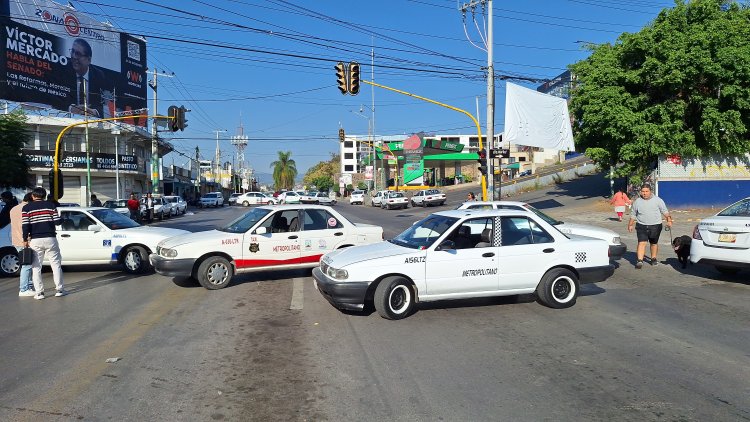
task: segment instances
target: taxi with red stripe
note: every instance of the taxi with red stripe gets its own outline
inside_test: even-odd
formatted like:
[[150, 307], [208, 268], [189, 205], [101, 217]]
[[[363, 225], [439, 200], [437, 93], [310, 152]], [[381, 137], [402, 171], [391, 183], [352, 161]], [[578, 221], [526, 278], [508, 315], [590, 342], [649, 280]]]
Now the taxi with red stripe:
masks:
[[331, 207], [319, 205], [272, 205], [257, 207], [221, 228], [173, 237], [159, 243], [154, 254], [150, 256], [151, 263], [157, 272], [166, 276], [195, 278], [203, 287], [211, 290], [223, 288], [229, 284], [235, 274], [267, 270], [312, 268], [318, 266], [321, 257], [328, 252], [352, 246], [375, 243], [383, 240], [383, 227], [352, 222]]

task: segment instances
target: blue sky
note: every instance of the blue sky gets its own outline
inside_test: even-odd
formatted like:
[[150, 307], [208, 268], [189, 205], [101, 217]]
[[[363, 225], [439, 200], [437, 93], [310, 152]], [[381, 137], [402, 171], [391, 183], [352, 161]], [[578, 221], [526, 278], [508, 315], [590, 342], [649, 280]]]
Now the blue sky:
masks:
[[[268, 173], [278, 151], [291, 151], [301, 176], [310, 167], [338, 150], [337, 132], [341, 125], [349, 134], [368, 134], [368, 119], [356, 114], [364, 103], [364, 114], [369, 117], [373, 98], [371, 88], [364, 84], [358, 96], [344, 96], [337, 90], [334, 68], [336, 61], [359, 61], [364, 79], [371, 79], [370, 51], [375, 53], [374, 81], [475, 112], [476, 96], [480, 96], [480, 119], [484, 132], [486, 108], [486, 85], [480, 68], [486, 65], [486, 53], [469, 43], [463, 29], [477, 45], [483, 44], [471, 13], [463, 17], [455, 0], [304, 1], [298, 0], [178, 0], [128, 1], [94, 0], [70, 2], [78, 9], [131, 34], [145, 35], [148, 41], [148, 68], [175, 74], [175, 78], [159, 78], [159, 111], [165, 113], [170, 104], [181, 104], [192, 110], [188, 115], [188, 128], [172, 140], [177, 151], [192, 156], [197, 145], [203, 159], [213, 159], [218, 129], [223, 161], [231, 161], [234, 150], [229, 141], [242, 121], [249, 143], [245, 153], [247, 163], [260, 174]], [[496, 74], [544, 79], [554, 77], [588, 54], [580, 42], [595, 43], [613, 42], [621, 32], [637, 32], [673, 2], [652, 0], [619, 1], [615, 0], [533, 0], [508, 2], [494, 1], [494, 55]], [[449, 134], [473, 132], [473, 125], [465, 115], [377, 88], [374, 92], [376, 135], [406, 135], [417, 132]], [[505, 82], [496, 80], [496, 133], [503, 130]], [[177, 152], [166, 156], [165, 163], [185, 166], [188, 160]], [[479, 7], [474, 17], [480, 28], [485, 24]], [[513, 81], [533, 88], [538, 85]]]

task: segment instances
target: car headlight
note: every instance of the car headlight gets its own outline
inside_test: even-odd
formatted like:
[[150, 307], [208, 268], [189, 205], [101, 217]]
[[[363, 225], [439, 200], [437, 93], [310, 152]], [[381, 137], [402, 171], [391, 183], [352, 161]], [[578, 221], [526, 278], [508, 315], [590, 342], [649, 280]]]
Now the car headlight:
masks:
[[614, 237], [612, 242], [614, 243], [612, 244], [621, 244], [621, 240], [620, 237]]
[[348, 271], [343, 269], [337, 269], [333, 267], [329, 266], [326, 266], [325, 273], [330, 277], [334, 279], [341, 280], [346, 280], [348, 277]]
[[177, 251], [174, 249], [164, 248], [160, 248], [157, 252], [160, 256], [170, 258], [175, 258], [177, 255]]

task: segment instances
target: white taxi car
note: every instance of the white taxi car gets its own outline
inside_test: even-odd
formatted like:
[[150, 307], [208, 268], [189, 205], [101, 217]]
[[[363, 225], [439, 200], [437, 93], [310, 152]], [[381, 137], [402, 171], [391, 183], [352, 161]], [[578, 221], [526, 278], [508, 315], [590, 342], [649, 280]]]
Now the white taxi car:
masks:
[[417, 192], [412, 196], [410, 200], [412, 207], [420, 206], [424, 207], [434, 205], [438, 206], [443, 205], [446, 201], [446, 195], [440, 191], [436, 189], [425, 189]]
[[373, 207], [377, 206], [381, 206], [383, 198], [391, 191], [388, 190], [384, 190], [374, 193], [371, 199], [371, 204]]
[[272, 205], [278, 203], [277, 199], [267, 195], [262, 192], [247, 192], [237, 197], [236, 203], [246, 207], [252, 205]]
[[581, 237], [568, 238], [540, 217], [529, 212], [508, 210], [452, 210], [435, 213], [418, 222], [391, 240], [332, 252], [325, 255], [313, 273], [317, 289], [335, 307], [351, 310], [362, 310], [366, 303], [373, 303], [379, 314], [386, 319], [406, 318], [414, 310], [416, 302], [535, 293], [542, 304], [554, 308], [566, 308], [575, 304], [580, 284], [604, 281], [614, 273], [614, 267], [609, 260], [606, 241]]
[[301, 195], [294, 191], [287, 191], [281, 193], [277, 198], [280, 204], [299, 204], [301, 199]]
[[[125, 216], [109, 208], [91, 207], [65, 207], [58, 209], [61, 219], [61, 225], [56, 228], [63, 266], [99, 264], [123, 264], [123, 269], [129, 273], [141, 273], [147, 271], [150, 267], [148, 256], [155, 250], [158, 243], [167, 238], [188, 233], [188, 231], [168, 228], [142, 226]], [[0, 236], [0, 267], [5, 275], [16, 275], [20, 269], [15, 249], [5, 236]]]
[[750, 268], [750, 196], [737, 202], [724, 209], [715, 215], [704, 219], [694, 228], [690, 251], [690, 259], [692, 263], [712, 265], [722, 274], [734, 274], [743, 269]]
[[409, 206], [409, 201], [403, 192], [389, 192], [384, 194], [381, 200], [381, 208], [390, 210], [391, 209], [405, 209]]
[[360, 205], [364, 205], [365, 196], [365, 192], [362, 190], [355, 190], [351, 192], [350, 197], [350, 204], [353, 205], [359, 204]]
[[567, 235], [571, 235], [591, 237], [604, 240], [609, 244], [609, 255], [614, 259], [618, 259], [622, 257], [627, 250], [627, 246], [621, 241], [620, 235], [612, 230], [590, 225], [575, 223], [568, 223], [554, 219], [546, 214], [527, 203], [515, 201], [468, 201], [460, 205], [457, 209], [507, 209], [524, 210], [529, 211], [537, 215], [563, 233]]
[[380, 242], [383, 238], [383, 227], [351, 222], [332, 208], [318, 205], [281, 205], [257, 207], [225, 226], [214, 230], [179, 236], [162, 241], [157, 248], [157, 253], [151, 256], [151, 263], [161, 275], [196, 278], [206, 289], [219, 289], [228, 285], [234, 274], [248, 272], [277, 269], [290, 269], [311, 268], [317, 266], [321, 256], [330, 251], [351, 246]]

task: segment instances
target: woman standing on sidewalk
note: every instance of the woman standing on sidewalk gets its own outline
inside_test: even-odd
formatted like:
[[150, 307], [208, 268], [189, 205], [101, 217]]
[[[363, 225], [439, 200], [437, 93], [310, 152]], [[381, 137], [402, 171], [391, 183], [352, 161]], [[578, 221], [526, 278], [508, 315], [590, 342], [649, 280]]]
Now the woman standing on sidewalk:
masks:
[[619, 221], [622, 221], [622, 218], [625, 211], [625, 207], [631, 205], [631, 201], [628, 196], [624, 193], [624, 189], [620, 188], [617, 193], [613, 196], [610, 202], [614, 207], [614, 211], [616, 212]]

